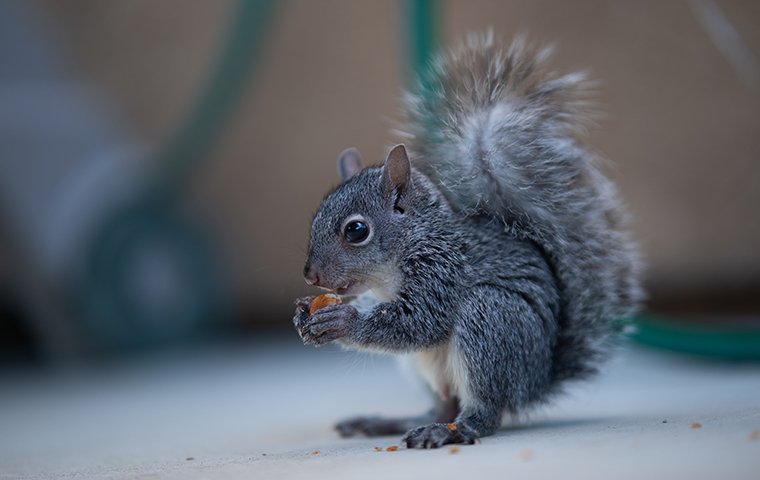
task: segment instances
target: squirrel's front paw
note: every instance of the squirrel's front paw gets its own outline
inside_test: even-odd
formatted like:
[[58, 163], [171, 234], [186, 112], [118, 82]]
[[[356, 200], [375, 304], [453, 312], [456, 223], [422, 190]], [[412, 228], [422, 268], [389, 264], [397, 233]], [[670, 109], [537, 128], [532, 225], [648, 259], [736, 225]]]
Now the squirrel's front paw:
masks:
[[358, 314], [357, 310], [351, 305], [342, 304], [329, 306], [321, 309], [310, 316], [306, 310], [306, 316], [294, 319], [297, 325], [298, 330], [303, 340], [304, 344], [321, 345], [345, 337], [349, 334], [350, 327]]
[[309, 308], [311, 301], [316, 297], [312, 296], [298, 298], [295, 302], [296, 308], [293, 320], [294, 325], [299, 333], [300, 335], [303, 325], [308, 321], [309, 315]]

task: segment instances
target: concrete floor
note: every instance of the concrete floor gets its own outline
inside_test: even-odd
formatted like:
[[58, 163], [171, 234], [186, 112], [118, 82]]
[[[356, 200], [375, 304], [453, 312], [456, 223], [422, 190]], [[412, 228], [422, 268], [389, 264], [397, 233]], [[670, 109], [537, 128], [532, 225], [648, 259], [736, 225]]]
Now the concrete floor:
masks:
[[719, 363], [636, 349], [625, 349], [596, 381], [573, 386], [567, 395], [474, 446], [458, 450], [376, 452], [374, 448], [397, 444], [398, 437], [342, 440], [330, 430], [335, 419], [362, 413], [411, 414], [428, 408], [423, 389], [402, 375], [390, 359], [327, 348], [306, 348], [291, 340], [264, 339], [250, 345], [170, 353], [121, 364], [63, 373], [4, 374], [0, 391], [0, 478], [134, 478], [145, 479], [330, 478], [334, 479], [447, 478], [621, 478], [757, 479], [760, 468], [760, 364]]

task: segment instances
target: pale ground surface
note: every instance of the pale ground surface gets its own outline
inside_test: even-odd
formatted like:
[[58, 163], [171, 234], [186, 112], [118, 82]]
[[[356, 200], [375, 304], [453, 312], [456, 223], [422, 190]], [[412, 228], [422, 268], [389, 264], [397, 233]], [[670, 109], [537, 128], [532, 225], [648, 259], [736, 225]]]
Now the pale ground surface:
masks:
[[[428, 408], [423, 390], [399, 374], [394, 362], [382, 357], [352, 354], [328, 348], [315, 349], [284, 341], [267, 340], [249, 345], [170, 354], [71, 374], [4, 375], [0, 390], [0, 478], [286, 479], [501, 478], [624, 479], [628, 478], [757, 479], [760, 466], [760, 432], [760, 364], [715, 363], [637, 349], [625, 350], [603, 375], [592, 382], [573, 387], [570, 393], [515, 427], [505, 427], [496, 435], [452, 454], [450, 450], [375, 452], [373, 447], [395, 445], [399, 437], [342, 440], [331, 431], [333, 420], [358, 413], [412, 414]], [[703, 428], [690, 428], [698, 420]]]

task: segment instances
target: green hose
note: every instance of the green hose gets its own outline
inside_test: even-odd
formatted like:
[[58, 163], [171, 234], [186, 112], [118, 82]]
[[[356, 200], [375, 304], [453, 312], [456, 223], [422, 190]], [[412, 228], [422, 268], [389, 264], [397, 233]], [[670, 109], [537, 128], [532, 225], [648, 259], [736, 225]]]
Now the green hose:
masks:
[[760, 330], [757, 326], [739, 325], [725, 325], [719, 328], [669, 320], [663, 318], [647, 315], [643, 315], [635, 318], [636, 331], [630, 335], [630, 339], [639, 344], [690, 354], [734, 360], [760, 360]]

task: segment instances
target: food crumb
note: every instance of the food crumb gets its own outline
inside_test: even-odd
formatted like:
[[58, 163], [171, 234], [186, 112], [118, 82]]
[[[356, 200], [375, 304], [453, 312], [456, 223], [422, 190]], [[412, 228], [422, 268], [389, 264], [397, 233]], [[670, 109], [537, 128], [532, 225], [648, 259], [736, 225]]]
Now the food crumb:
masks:
[[696, 421], [695, 421], [691, 423], [691, 428], [694, 429], [702, 428], [702, 424], [700, 422]]
[[456, 431], [457, 429], [457, 425], [454, 423], [448, 423], [447, 426], [450, 431]]
[[519, 456], [520, 458], [526, 461], [528, 461], [532, 459], [534, 455], [532, 451], [528, 449], [527, 449], [520, 451]]
[[398, 446], [394, 445], [390, 446], [389, 445], [386, 449], [386, 451], [396, 451], [398, 450]]
[[191, 461], [195, 459], [195, 458], [191, 456], [192, 457], [186, 457], [185, 460], [187, 461]]
[[749, 437], [749, 441], [755, 441], [760, 440], [760, 430], [758, 429], [756, 429], [751, 432]]
[[452, 454], [457, 454], [460, 450], [460, 448], [456, 447], [450, 447], [449, 449], [449, 453]]
[[320, 451], [319, 450], [315, 450], [311, 452], [313, 454], [311, 455], [316, 455], [320, 454]]

